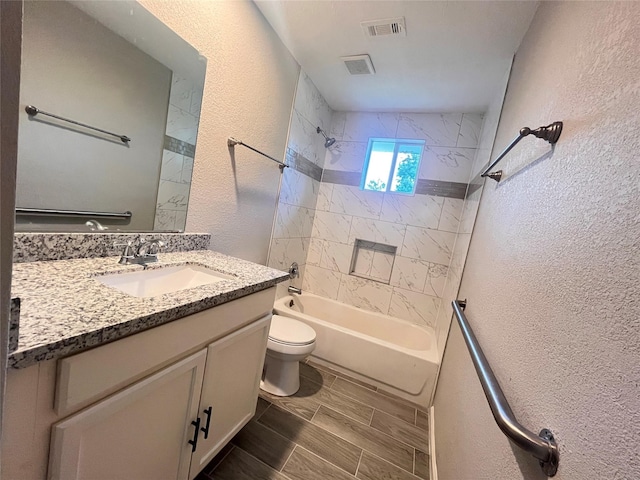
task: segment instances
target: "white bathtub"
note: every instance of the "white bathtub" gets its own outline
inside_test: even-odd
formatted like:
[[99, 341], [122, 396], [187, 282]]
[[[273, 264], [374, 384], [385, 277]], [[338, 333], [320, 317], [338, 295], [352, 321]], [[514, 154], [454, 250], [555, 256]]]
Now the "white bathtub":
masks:
[[434, 332], [386, 315], [370, 312], [305, 292], [301, 295], [286, 296], [277, 300], [274, 306], [275, 313], [297, 319], [311, 326], [317, 333], [316, 348], [311, 356], [326, 364], [387, 391], [419, 404], [426, 405], [430, 400], [437, 372], [438, 360]]

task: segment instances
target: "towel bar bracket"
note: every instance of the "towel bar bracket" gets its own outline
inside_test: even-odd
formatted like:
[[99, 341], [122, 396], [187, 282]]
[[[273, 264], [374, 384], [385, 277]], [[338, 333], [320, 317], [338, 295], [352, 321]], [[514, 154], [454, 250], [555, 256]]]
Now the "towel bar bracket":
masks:
[[539, 436], [543, 439], [547, 440], [553, 448], [547, 461], [538, 460], [543, 473], [549, 477], [555, 476], [557, 472], [559, 463], [559, 453], [556, 441], [552, 432], [548, 429], [545, 428], [540, 431]]

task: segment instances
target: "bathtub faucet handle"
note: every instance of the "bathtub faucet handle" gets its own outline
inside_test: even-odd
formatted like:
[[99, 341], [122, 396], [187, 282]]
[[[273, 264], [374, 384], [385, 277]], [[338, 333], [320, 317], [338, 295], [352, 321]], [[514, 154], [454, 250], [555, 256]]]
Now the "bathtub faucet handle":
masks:
[[289, 268], [288, 272], [289, 274], [290, 279], [293, 279], [299, 277], [299, 266], [297, 262], [293, 262]]

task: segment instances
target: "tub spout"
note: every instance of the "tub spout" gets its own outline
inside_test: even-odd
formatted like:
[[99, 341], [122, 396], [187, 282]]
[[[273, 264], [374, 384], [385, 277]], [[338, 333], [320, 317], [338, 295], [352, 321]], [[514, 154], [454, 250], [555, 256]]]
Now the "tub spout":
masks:
[[302, 294], [302, 290], [299, 288], [293, 286], [289, 286], [288, 288], [288, 292], [291, 293], [300, 295]]

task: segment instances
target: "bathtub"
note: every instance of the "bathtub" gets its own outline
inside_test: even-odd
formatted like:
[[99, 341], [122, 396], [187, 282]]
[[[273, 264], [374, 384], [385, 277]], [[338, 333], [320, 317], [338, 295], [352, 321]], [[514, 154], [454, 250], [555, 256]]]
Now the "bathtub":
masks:
[[438, 362], [434, 332], [386, 315], [370, 312], [305, 292], [301, 295], [291, 295], [276, 300], [274, 310], [277, 314], [297, 319], [311, 326], [317, 333], [316, 347], [311, 359], [335, 368], [398, 396], [422, 405], [429, 403], [437, 374]]

